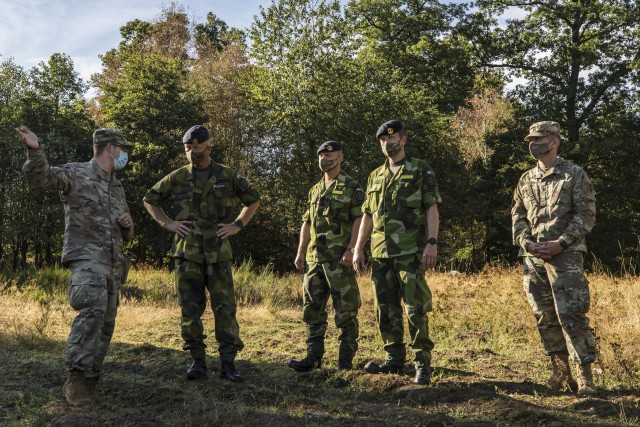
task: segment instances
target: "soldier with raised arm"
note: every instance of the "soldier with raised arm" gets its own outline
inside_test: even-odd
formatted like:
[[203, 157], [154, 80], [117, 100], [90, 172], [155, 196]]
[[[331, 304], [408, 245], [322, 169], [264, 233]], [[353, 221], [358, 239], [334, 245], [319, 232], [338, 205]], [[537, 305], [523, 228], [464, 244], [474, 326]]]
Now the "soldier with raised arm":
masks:
[[27, 128], [23, 127], [16, 130], [18, 137], [28, 149], [28, 159], [22, 168], [32, 188], [38, 191], [55, 191], [59, 193], [63, 203], [65, 215], [64, 247], [62, 253], [62, 264], [71, 270], [68, 295], [70, 306], [78, 312], [73, 322], [67, 341], [65, 360], [68, 376], [63, 388], [67, 402], [72, 405], [86, 405], [95, 399], [95, 391], [114, 330], [120, 287], [126, 274], [129, 262], [123, 252], [123, 244], [131, 239], [133, 234], [133, 223], [122, 186], [115, 176], [115, 171], [121, 169], [126, 165], [132, 144], [125, 139], [123, 133], [117, 129], [105, 128], [96, 130], [93, 135], [93, 157], [89, 162], [64, 164], [56, 167], [50, 166], [36, 135]]

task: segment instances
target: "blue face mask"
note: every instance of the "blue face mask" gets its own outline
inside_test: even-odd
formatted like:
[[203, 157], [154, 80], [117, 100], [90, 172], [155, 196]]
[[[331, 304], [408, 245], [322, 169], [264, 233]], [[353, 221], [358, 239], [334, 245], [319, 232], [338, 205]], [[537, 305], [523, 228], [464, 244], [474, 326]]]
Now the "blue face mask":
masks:
[[114, 169], [116, 170], [120, 170], [124, 168], [128, 161], [128, 153], [124, 151], [121, 150], [119, 155], [118, 158], [114, 158]]

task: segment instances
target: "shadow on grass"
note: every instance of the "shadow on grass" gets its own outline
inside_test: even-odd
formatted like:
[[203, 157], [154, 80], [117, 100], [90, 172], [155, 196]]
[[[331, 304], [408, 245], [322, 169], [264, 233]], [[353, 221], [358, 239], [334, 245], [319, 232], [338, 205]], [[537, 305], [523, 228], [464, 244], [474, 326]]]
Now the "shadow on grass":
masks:
[[[617, 407], [602, 399], [577, 399], [570, 411], [544, 406], [545, 400], [533, 397], [548, 394], [544, 386], [529, 382], [483, 381], [473, 372], [436, 367], [434, 384], [428, 388], [413, 384], [409, 375], [369, 375], [360, 370], [343, 372], [327, 368], [303, 374], [293, 372], [283, 364], [266, 360], [252, 361], [238, 357], [237, 366], [245, 380], [238, 385], [218, 378], [218, 356], [208, 356], [209, 376], [204, 380], [186, 381], [185, 372], [190, 362], [187, 352], [146, 344], [113, 343], [97, 391], [97, 404], [88, 408], [72, 408], [65, 403], [61, 390], [66, 374], [62, 361], [65, 343], [40, 337], [31, 346], [11, 335], [0, 334], [0, 420], [1, 425], [43, 425], [75, 426], [98, 425], [129, 426], [240, 426], [297, 426], [301, 425], [346, 426], [497, 425], [604, 425], [597, 417], [617, 418]], [[635, 416], [635, 412], [627, 410], [628, 416]]]

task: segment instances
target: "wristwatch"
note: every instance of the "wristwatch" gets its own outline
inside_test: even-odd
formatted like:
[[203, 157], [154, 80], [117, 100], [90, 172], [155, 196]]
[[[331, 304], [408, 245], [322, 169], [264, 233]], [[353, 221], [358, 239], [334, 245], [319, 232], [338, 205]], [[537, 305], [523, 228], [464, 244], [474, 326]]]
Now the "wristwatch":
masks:
[[560, 238], [559, 241], [559, 243], [563, 249], [566, 249], [569, 245], [569, 244], [564, 238]]
[[235, 220], [233, 224], [239, 228], [242, 228], [244, 224], [243, 223], [241, 220], [237, 219], [238, 220]]
[[349, 252], [353, 253], [353, 248], [349, 247], [348, 248], [347, 246], [346, 251]]
[[429, 238], [426, 242], [428, 244], [433, 245], [437, 245], [438, 243], [437, 239], [433, 237]]

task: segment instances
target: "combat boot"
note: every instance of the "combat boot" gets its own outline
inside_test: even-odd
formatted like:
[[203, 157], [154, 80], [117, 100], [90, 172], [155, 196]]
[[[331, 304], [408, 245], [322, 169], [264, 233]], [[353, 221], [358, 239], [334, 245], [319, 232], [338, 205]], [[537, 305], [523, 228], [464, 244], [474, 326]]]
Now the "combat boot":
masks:
[[203, 358], [194, 359], [192, 364], [187, 371], [187, 379], [192, 380], [202, 378], [206, 376], [207, 367], [206, 364], [206, 360]]
[[592, 369], [590, 363], [582, 364], [576, 363], [576, 371], [578, 386], [578, 394], [586, 396], [597, 396], [598, 393], [593, 381]]
[[429, 367], [427, 366], [423, 366], [425, 367], [420, 367], [416, 369], [416, 374], [414, 379], [414, 383], [422, 385], [429, 385], [431, 380], [431, 371]]
[[314, 356], [308, 355], [304, 358], [299, 360], [292, 359], [288, 361], [287, 365], [291, 368], [298, 372], [309, 372], [315, 369], [321, 368], [322, 363], [322, 359]]
[[63, 387], [63, 391], [67, 402], [73, 406], [85, 406], [91, 404], [91, 399], [87, 391], [85, 381], [85, 372], [78, 370], [71, 370], [67, 379]]
[[574, 392], [578, 390], [578, 387], [572, 375], [568, 355], [568, 353], [555, 353], [550, 355], [552, 367], [552, 373], [547, 382], [547, 386], [554, 392], [560, 391], [565, 384], [569, 389], [569, 390]]
[[85, 380], [85, 385], [89, 396], [92, 401], [95, 402], [97, 401], [96, 392], [97, 385], [99, 381], [99, 377], [86, 377]]
[[374, 361], [370, 361], [365, 365], [364, 369], [367, 373], [374, 374], [394, 374], [403, 375], [404, 371], [403, 367], [392, 365], [386, 362], [381, 365], [376, 364]]
[[220, 378], [223, 379], [229, 380], [233, 382], [242, 382], [242, 379], [238, 371], [237, 371], [233, 362], [226, 362], [222, 361], [221, 364]]
[[345, 371], [352, 370], [353, 368], [353, 364], [351, 359], [350, 359], [343, 358], [339, 360], [337, 369], [340, 371]]

